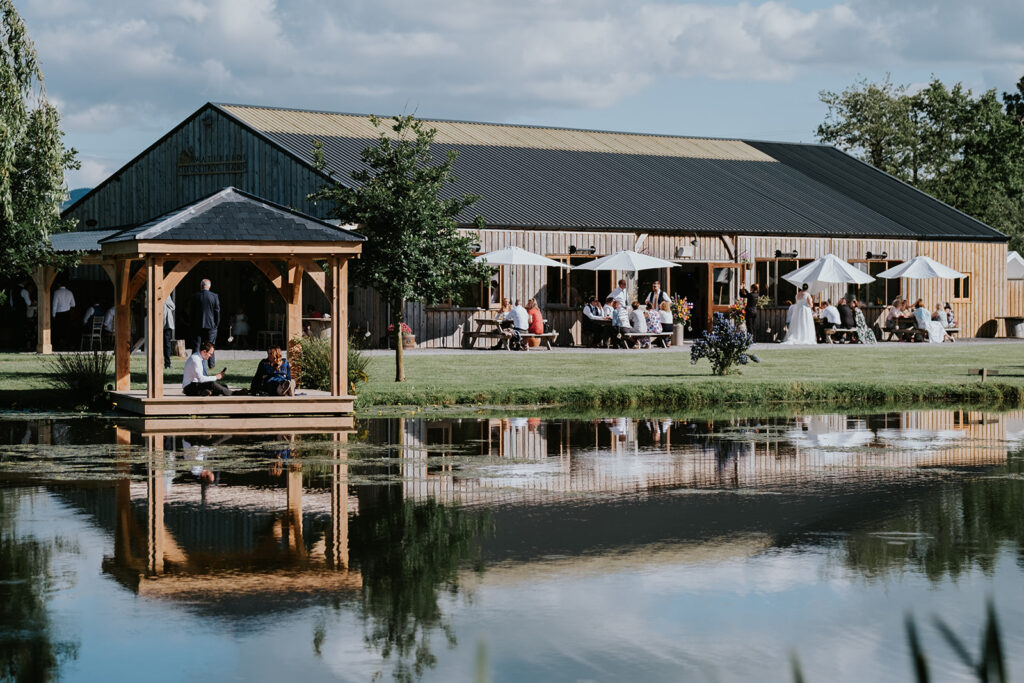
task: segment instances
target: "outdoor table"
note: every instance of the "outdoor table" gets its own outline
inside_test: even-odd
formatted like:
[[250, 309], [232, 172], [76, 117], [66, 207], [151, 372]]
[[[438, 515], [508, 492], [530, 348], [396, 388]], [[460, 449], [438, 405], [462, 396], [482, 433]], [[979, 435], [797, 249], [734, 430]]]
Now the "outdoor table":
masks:
[[303, 327], [308, 328], [310, 337], [319, 338], [328, 338], [330, 331], [332, 322], [330, 318], [316, 317], [302, 317]]

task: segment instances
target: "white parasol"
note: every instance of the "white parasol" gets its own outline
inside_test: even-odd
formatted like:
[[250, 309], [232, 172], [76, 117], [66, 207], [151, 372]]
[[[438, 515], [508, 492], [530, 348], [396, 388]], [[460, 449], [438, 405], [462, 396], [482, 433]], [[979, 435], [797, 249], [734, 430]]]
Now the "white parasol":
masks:
[[947, 279], [955, 279], [964, 277], [964, 274], [942, 264], [927, 256], [921, 255], [899, 265], [879, 273], [877, 277], [889, 279], [903, 278], [916, 279], [942, 278]]
[[638, 253], [627, 249], [574, 267], [574, 270], [613, 270], [634, 272], [639, 270], [656, 269], [675, 267], [679, 264], [666, 260]]
[[806, 283], [811, 293], [816, 293], [834, 284], [866, 284], [872, 282], [874, 278], [832, 254], [828, 254], [796, 270], [782, 276], [787, 281], [798, 286]]
[[1006, 271], [1007, 279], [1013, 279], [1015, 280], [1024, 279], [1024, 259], [1017, 251], [1012, 251], [1007, 254], [1006, 265]]
[[[569, 265], [526, 250], [514, 245], [476, 256], [473, 260], [497, 266], [532, 266], [569, 268]], [[514, 301], [518, 299], [515, 294], [515, 267], [512, 271], [512, 285], [511, 290], [514, 296], [508, 297]]]

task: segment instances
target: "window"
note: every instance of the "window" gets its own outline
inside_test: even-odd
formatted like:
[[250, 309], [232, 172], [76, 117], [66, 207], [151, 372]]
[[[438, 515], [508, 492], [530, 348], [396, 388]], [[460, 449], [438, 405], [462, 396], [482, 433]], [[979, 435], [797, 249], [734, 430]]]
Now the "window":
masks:
[[[603, 299], [614, 287], [612, 281], [612, 271], [601, 271], [573, 270], [555, 267], [547, 267], [547, 291], [546, 304], [580, 309], [593, 295]], [[579, 266], [599, 256], [565, 256], [553, 255], [548, 257], [573, 266]]]
[[889, 279], [877, 277], [879, 273], [901, 264], [902, 260], [876, 260], [866, 261], [851, 260], [850, 263], [861, 270], [876, 278], [873, 282], [856, 287], [857, 299], [866, 305], [884, 306], [890, 304], [896, 298], [901, 295], [902, 278]]
[[953, 301], [969, 301], [971, 297], [971, 285], [970, 280], [971, 276], [968, 272], [963, 278], [953, 279]]
[[431, 305], [432, 308], [460, 308], [483, 309], [494, 309], [499, 308], [502, 295], [503, 267], [499, 267], [497, 272], [488, 280], [470, 284], [465, 287], [451, 300]]
[[770, 296], [775, 306], [788, 306], [794, 302], [796, 295], [796, 286], [785, 280], [783, 276], [811, 262], [812, 259], [770, 259], [755, 261], [755, 281], [759, 284], [761, 296]]

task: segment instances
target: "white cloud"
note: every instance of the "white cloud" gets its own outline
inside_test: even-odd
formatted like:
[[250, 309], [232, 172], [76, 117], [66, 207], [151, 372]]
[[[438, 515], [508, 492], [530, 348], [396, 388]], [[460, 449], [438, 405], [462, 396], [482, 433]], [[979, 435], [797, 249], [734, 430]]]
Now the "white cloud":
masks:
[[[487, 120], [519, 120], [546, 110], [608, 108], [668, 80], [709, 79], [732, 83], [785, 82], [825, 68], [844, 73], [848, 83], [859, 73], [881, 74], [908, 65], [941, 73], [943, 64], [971, 65], [980, 82], [989, 75], [1024, 74], [1024, 49], [1016, 29], [1024, 23], [1024, 4], [1003, 0], [978, 4], [943, 1], [852, 0], [811, 9], [780, 1], [729, 4], [670, 2], [623, 3], [610, 0], [434, 0], [351, 0], [342, 4], [315, 0], [184, 0], [180, 2], [28, 0], [20, 7], [40, 54], [50, 94], [62, 101], [66, 128], [73, 138], [79, 131], [165, 130], [208, 99], [380, 113], [417, 110], [425, 115]], [[1008, 90], [1017, 78], [998, 84]]]

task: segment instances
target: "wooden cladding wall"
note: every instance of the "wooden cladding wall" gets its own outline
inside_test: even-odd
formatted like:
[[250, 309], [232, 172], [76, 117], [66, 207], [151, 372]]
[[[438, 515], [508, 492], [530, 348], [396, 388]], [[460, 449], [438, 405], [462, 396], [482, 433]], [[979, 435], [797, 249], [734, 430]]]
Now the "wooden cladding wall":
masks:
[[319, 175], [214, 109], [207, 109], [200, 112], [78, 203], [68, 212], [68, 216], [79, 221], [78, 230], [124, 227], [143, 223], [229, 186], [312, 215], [323, 215], [323, 207], [317, 207], [306, 199], [307, 194], [323, 186], [325, 182]]
[[1007, 299], [1005, 315], [1024, 318], [1024, 280], [1007, 280]]
[[[676, 259], [676, 249], [691, 246], [692, 235], [642, 235], [626, 232], [590, 232], [486, 229], [478, 235], [483, 253], [513, 245], [551, 257], [568, 255], [570, 245], [584, 250], [594, 245], [596, 257], [624, 249], [635, 249], [653, 256], [684, 262], [730, 262], [774, 258], [775, 249], [798, 252], [798, 259], [812, 259], [831, 253], [847, 260], [864, 260], [868, 251], [877, 254], [885, 251], [889, 260], [904, 261], [922, 253], [972, 276], [970, 300], [954, 301], [952, 281], [903, 281], [903, 292], [911, 299], [922, 296], [931, 308], [940, 301], [950, 301], [960, 319], [962, 336], [993, 336], [999, 332], [998, 317], [1008, 313], [1004, 244], [925, 242], [894, 240], [869, 240], [838, 238], [795, 238], [699, 235], [692, 259]], [[493, 317], [493, 310], [470, 308], [432, 308], [408, 303], [404, 317], [414, 331], [420, 346], [457, 348], [466, 345], [466, 333], [476, 328], [475, 319]], [[542, 267], [501, 268], [500, 283], [502, 296], [522, 299], [537, 298], [546, 318], [559, 335], [558, 344], [580, 343], [579, 310], [548, 304], [547, 269]], [[386, 344], [385, 331], [389, 321], [387, 308], [372, 291], [353, 289], [351, 323], [371, 332], [370, 344]], [[784, 327], [785, 308], [764, 310], [756, 330], [758, 340], [774, 340]], [[869, 326], [883, 313], [881, 307], [866, 308]], [[1017, 306], [1024, 315], [1024, 284], [1020, 285]], [[823, 295], [838, 299], [845, 287], [835, 287]], [[744, 269], [743, 285], [752, 282], [754, 270]]]
[[908, 280], [904, 289], [912, 303], [918, 297], [923, 298], [926, 305], [932, 308], [940, 302], [949, 302], [958, 316], [962, 335], [969, 337], [991, 337], [997, 334], [1000, 327], [998, 318], [1006, 314], [1007, 281], [1005, 268], [1007, 251], [1005, 243], [926, 242], [919, 242], [917, 253], [925, 255], [961, 272], [970, 274], [970, 299], [959, 301], [954, 299], [954, 281], [938, 279], [924, 280]]

